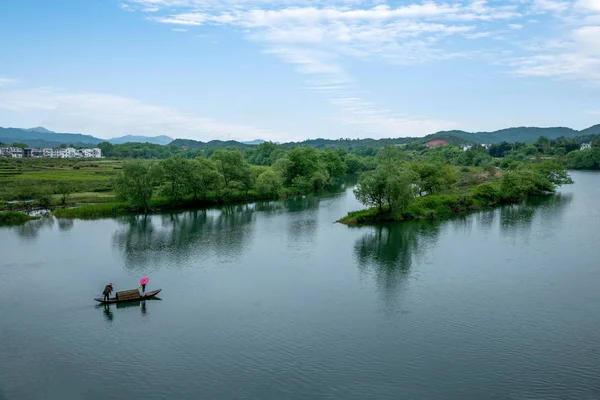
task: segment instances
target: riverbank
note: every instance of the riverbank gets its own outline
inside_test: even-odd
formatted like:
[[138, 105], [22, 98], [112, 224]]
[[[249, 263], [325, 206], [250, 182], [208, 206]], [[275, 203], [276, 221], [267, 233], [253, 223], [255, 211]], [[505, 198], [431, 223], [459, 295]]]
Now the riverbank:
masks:
[[7, 212], [0, 212], [0, 225], [11, 225], [20, 224], [32, 220], [39, 219], [39, 216], [31, 216], [27, 214], [20, 212], [9, 211]]
[[146, 212], [132, 207], [126, 203], [117, 201], [114, 197], [112, 202], [108, 202], [97, 204], [84, 204], [79, 206], [66, 208], [57, 208], [52, 213], [56, 218], [75, 219], [94, 219], [144, 213], [156, 213], [174, 211], [205, 209], [225, 205], [250, 203], [260, 201], [270, 201], [305, 195], [312, 191], [303, 192], [291, 189], [287, 189], [273, 195], [259, 194], [253, 191], [246, 193], [235, 193], [225, 198], [219, 197], [215, 194], [210, 194], [204, 199], [185, 198], [174, 203], [166, 198], [155, 198], [151, 200], [150, 207]]

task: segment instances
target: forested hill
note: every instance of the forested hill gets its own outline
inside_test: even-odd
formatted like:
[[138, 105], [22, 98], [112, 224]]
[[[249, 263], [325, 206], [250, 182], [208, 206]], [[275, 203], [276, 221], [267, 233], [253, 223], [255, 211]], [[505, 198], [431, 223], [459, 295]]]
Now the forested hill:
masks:
[[[302, 147], [325, 148], [344, 148], [349, 149], [382, 147], [388, 145], [398, 145], [414, 143], [424, 144], [434, 140], [444, 140], [450, 144], [459, 146], [465, 144], [479, 143], [484, 144], [491, 144], [505, 142], [519, 142], [528, 144], [532, 143], [542, 136], [552, 139], [563, 138], [572, 139], [581, 142], [600, 134], [600, 124], [580, 131], [563, 127], [543, 128], [529, 127], [511, 128], [490, 132], [478, 132], [472, 133], [458, 130], [452, 131], [442, 131], [419, 138], [409, 137], [378, 139], [322, 139], [311, 139], [300, 142], [290, 142], [281, 144], [283, 148]], [[236, 141], [216, 141], [204, 142], [187, 139], [177, 139], [170, 144], [179, 147], [185, 146], [190, 149], [202, 149], [220, 147], [243, 148], [252, 146]]]
[[[516, 127], [490, 132], [468, 132], [460, 130], [442, 131], [419, 138], [407, 137], [376, 139], [311, 139], [300, 142], [281, 143], [282, 148], [301, 147], [358, 149], [363, 148], [378, 148], [386, 145], [423, 144], [433, 140], [442, 140], [457, 146], [474, 143], [489, 144], [505, 142], [518, 142], [530, 144], [542, 136], [552, 139], [563, 138], [583, 141], [600, 134], [600, 124], [579, 131], [565, 127], [551, 127], [547, 128], [529, 127]], [[61, 144], [68, 144], [78, 147], [91, 147], [103, 142], [108, 142], [113, 144], [144, 143], [159, 145], [168, 145], [183, 148], [200, 150], [226, 147], [231, 148], [252, 148], [263, 141], [259, 139], [249, 142], [228, 141], [214, 140], [205, 142], [188, 139], [177, 139], [173, 141], [167, 136], [148, 137], [140, 136], [126, 136], [107, 140], [94, 137], [90, 135], [52, 132], [42, 127], [27, 129], [0, 127], [0, 141], [7, 144], [18, 142], [24, 143], [31, 147], [57, 147]]]

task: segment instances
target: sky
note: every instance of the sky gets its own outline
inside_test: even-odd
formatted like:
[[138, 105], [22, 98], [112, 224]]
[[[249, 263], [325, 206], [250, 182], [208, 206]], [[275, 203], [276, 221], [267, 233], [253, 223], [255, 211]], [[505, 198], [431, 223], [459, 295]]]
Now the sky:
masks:
[[459, 1], [333, 0], [18, 0], [0, 2], [0, 126], [29, 128], [40, 125], [57, 132], [79, 132], [105, 138], [127, 135], [167, 135], [175, 138], [292, 141], [313, 138], [378, 138], [422, 136], [442, 130], [490, 131], [515, 126], [567, 126], [579, 130], [600, 122], [600, 0], [463, 0]]

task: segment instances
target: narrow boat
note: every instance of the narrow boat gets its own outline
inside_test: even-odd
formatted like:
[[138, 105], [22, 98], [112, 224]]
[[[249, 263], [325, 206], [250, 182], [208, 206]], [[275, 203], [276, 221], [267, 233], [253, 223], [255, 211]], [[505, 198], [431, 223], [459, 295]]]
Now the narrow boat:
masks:
[[124, 291], [116, 292], [116, 296], [105, 301], [104, 298], [95, 298], [95, 300], [101, 303], [108, 304], [125, 302], [130, 301], [139, 301], [151, 298], [155, 296], [160, 293], [162, 289], [146, 292], [144, 296], [140, 296], [138, 289], [133, 289]]

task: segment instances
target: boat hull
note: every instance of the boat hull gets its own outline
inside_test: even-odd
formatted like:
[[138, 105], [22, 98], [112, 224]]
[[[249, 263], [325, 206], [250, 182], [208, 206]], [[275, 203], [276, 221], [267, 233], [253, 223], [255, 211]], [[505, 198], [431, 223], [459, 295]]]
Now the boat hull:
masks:
[[107, 300], [102, 299], [104, 298], [95, 298], [96, 301], [105, 304], [109, 304], [126, 302], [135, 301], [140, 301], [151, 298], [155, 297], [158, 293], [160, 293], [162, 289], [146, 292], [144, 296], [130, 297], [129, 297], [122, 299], [110, 298]]

